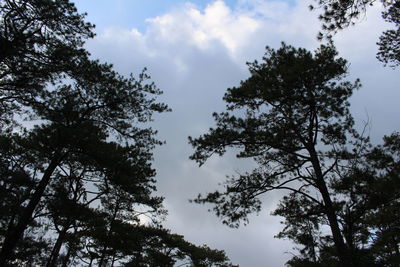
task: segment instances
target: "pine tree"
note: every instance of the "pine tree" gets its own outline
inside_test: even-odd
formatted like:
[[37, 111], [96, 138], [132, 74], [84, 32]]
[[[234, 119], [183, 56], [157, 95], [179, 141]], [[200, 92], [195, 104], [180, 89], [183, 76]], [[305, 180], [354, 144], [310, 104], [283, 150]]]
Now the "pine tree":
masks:
[[[190, 142], [196, 149], [191, 158], [201, 164], [214, 154], [221, 155], [230, 147], [241, 149], [237, 157], [253, 158], [260, 166], [252, 172], [229, 178], [225, 183], [224, 191], [211, 193], [204, 197], [200, 196], [195, 202], [202, 203], [214, 203], [216, 214], [224, 218], [224, 222], [235, 227], [252, 212], [258, 212], [262, 207], [258, 196], [273, 190], [287, 190], [288, 194], [282, 205], [286, 206], [292, 203], [309, 203], [305, 208], [317, 213], [313, 216], [322, 215], [331, 230], [331, 237], [338, 257], [342, 266], [354, 266], [350, 251], [341, 232], [339, 217], [331, 192], [329, 181], [335, 167], [341, 155], [336, 152], [336, 148], [346, 144], [349, 136], [358, 136], [353, 129], [353, 120], [349, 112], [349, 98], [354, 90], [360, 86], [358, 81], [352, 83], [344, 79], [347, 72], [347, 61], [338, 57], [335, 48], [331, 46], [322, 46], [313, 53], [284, 44], [277, 50], [268, 47], [262, 62], [249, 63], [249, 68], [252, 75], [238, 87], [228, 89], [224, 97], [228, 112], [214, 115], [217, 126], [204, 135], [196, 139], [190, 138]], [[313, 223], [312, 214], [306, 216], [303, 221], [299, 220], [303, 209], [300, 209], [295, 219], [308, 225]], [[301, 229], [303, 234], [307, 227]], [[314, 242], [310, 240], [301, 242]]]

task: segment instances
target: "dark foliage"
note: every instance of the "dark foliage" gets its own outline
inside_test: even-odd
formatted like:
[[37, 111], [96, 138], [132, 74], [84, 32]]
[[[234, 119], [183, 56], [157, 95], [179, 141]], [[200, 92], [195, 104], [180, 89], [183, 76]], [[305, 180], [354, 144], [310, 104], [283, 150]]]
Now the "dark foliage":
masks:
[[176, 262], [182, 261], [199, 266], [210, 266], [227, 262], [224, 252], [194, 245], [160, 226], [165, 211], [162, 206], [162, 197], [155, 196], [155, 171], [152, 167], [152, 149], [163, 143], [155, 138], [156, 131], [146, 126], [155, 112], [165, 112], [169, 110], [165, 104], [156, 102], [156, 96], [161, 94], [144, 70], [137, 78], [120, 76], [111, 66], [89, 58], [89, 53], [82, 48], [85, 40], [94, 36], [92, 25], [84, 21], [84, 15], [79, 14], [73, 4], [66, 0], [36, 0], [32, 1], [16, 0], [1, 1], [0, 48], [0, 112], [1, 116], [0, 153], [0, 240], [1, 247], [0, 266], [75, 266], [83, 264], [103, 266], [172, 266]]
[[[190, 157], [201, 165], [214, 154], [223, 155], [228, 147], [238, 149], [238, 157], [253, 158], [259, 167], [251, 172], [227, 178], [222, 191], [217, 191], [204, 196], [200, 195], [194, 202], [201, 203], [213, 203], [216, 214], [222, 218], [224, 223], [237, 227], [242, 220], [246, 222], [248, 214], [260, 211], [262, 206], [260, 196], [272, 190], [285, 190], [287, 193], [273, 214], [285, 217], [285, 227], [277, 237], [290, 239], [301, 246], [300, 255], [292, 259], [288, 264], [292, 266], [374, 266], [379, 260], [372, 248], [376, 246], [378, 238], [374, 235], [379, 233], [381, 227], [362, 220], [363, 216], [376, 212], [379, 205], [392, 203], [389, 198], [399, 198], [388, 191], [389, 197], [382, 199], [382, 204], [375, 203], [370, 207], [360, 207], [367, 202], [373, 202], [371, 191], [364, 195], [361, 191], [353, 191], [353, 186], [365, 191], [366, 185], [375, 188], [372, 182], [362, 180], [371, 177], [381, 181], [380, 175], [385, 176], [392, 171], [379, 170], [377, 166], [372, 165], [370, 146], [367, 139], [358, 134], [353, 128], [353, 120], [349, 112], [349, 98], [354, 90], [360, 86], [358, 81], [352, 83], [345, 80], [347, 64], [344, 59], [338, 58], [335, 48], [331, 46], [322, 46], [313, 54], [303, 49], [298, 49], [284, 44], [277, 51], [268, 47], [262, 62], [248, 63], [252, 76], [235, 88], [230, 88], [224, 96], [228, 112], [214, 115], [217, 126], [198, 138], [189, 138], [191, 143], [195, 148], [195, 153]], [[357, 175], [357, 171], [367, 167], [374, 171], [370, 176]], [[390, 255], [395, 255], [395, 245], [388, 250]], [[397, 184], [392, 181], [387, 181], [386, 186]], [[393, 179], [399, 179], [398, 173], [394, 172]], [[394, 226], [390, 226], [390, 231], [395, 230]], [[399, 244], [396, 238], [395, 244]]]
[[[332, 35], [345, 28], [351, 25], [354, 25], [357, 19], [364, 17], [366, 14], [369, 6], [371, 6], [376, 2], [381, 2], [384, 7], [382, 14], [383, 19], [393, 24], [395, 29], [390, 29], [383, 32], [378, 42], [379, 50], [377, 58], [386, 65], [394, 67], [398, 66], [400, 63], [400, 53], [399, 49], [400, 45], [400, 1], [396, 0], [392, 0], [388, 1], [384, 0], [349, 0], [345, 1], [341, 0], [314, 0], [317, 2], [317, 6], [323, 9], [323, 13], [319, 17], [322, 22], [323, 20], [323, 32], [318, 35], [320, 39], [326, 37], [330, 39]], [[315, 9], [315, 5], [310, 5], [311, 10]]]

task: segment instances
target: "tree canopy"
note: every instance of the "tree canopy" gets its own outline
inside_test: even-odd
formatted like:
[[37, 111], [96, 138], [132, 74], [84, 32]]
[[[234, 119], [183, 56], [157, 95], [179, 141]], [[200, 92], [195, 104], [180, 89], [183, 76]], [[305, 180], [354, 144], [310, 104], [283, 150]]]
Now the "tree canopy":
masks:
[[[347, 61], [337, 56], [337, 52], [333, 46], [322, 46], [313, 53], [284, 44], [277, 50], [267, 47], [266, 52], [261, 62], [248, 63], [251, 77], [241, 83], [239, 87], [229, 88], [223, 99], [227, 102], [227, 112], [213, 114], [217, 125], [199, 138], [188, 138], [195, 150], [191, 158], [201, 165], [214, 154], [223, 155], [227, 148], [237, 148], [239, 158], [253, 158], [259, 167], [252, 171], [229, 177], [224, 184], [223, 190], [210, 193], [205, 196], [200, 195], [194, 202], [201, 203], [213, 203], [216, 214], [223, 218], [223, 222], [231, 226], [238, 226], [241, 221], [246, 221], [248, 214], [260, 211], [262, 206], [260, 196], [272, 190], [285, 190], [287, 193], [274, 213], [285, 218], [286, 227], [277, 237], [288, 238], [304, 247], [300, 250], [302, 258], [292, 260], [299, 266], [359, 266], [365, 258], [360, 256], [366, 246], [372, 247], [371, 237], [377, 228], [352, 224], [344, 218], [358, 218], [367, 214], [367, 209], [357, 210], [362, 214], [354, 215], [345, 212], [353, 212], [353, 193], [360, 199], [366, 200], [359, 192], [340, 192], [338, 185], [351, 178], [354, 185], [360, 186], [363, 178], [351, 176], [349, 170], [355, 171], [355, 162], [369, 147], [368, 139], [357, 133], [353, 127], [354, 121], [349, 111], [349, 98], [355, 89], [360, 87], [359, 81], [351, 82], [346, 80], [347, 68]], [[321, 233], [323, 227], [330, 229], [329, 233]], [[390, 253], [396, 253], [396, 248], [392, 246]], [[363, 230], [368, 233], [362, 240]], [[370, 256], [369, 263], [374, 263]]]
[[163, 143], [155, 138], [156, 131], [147, 126], [153, 114], [169, 111], [167, 105], [157, 102], [156, 98], [161, 92], [150, 79], [145, 69], [136, 79], [133, 75], [126, 77], [114, 71], [111, 65], [90, 59], [89, 54], [83, 47], [85, 40], [94, 36], [93, 25], [84, 21], [84, 15], [78, 13], [73, 3], [66, 0], [46, 0], [24, 1], [4, 0], [0, 4], [1, 18], [0, 94], [1, 131], [0, 136], [0, 190], [1, 194], [0, 219], [1, 266], [74, 266], [81, 264], [104, 266], [173, 266], [177, 261], [198, 266], [209, 266], [228, 263], [224, 252], [192, 244], [161, 226], [162, 219], [166, 212], [162, 206], [162, 197], [156, 196], [155, 171], [152, 166], [152, 150]]

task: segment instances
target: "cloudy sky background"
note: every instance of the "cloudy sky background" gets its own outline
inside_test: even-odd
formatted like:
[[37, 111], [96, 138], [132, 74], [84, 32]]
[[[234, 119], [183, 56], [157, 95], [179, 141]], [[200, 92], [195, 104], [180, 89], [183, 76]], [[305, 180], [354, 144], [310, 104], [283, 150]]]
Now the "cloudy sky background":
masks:
[[[210, 113], [224, 111], [223, 95], [226, 89], [237, 85], [249, 76], [245, 62], [262, 58], [266, 44], [277, 49], [281, 41], [313, 50], [321, 44], [315, 39], [321, 25], [317, 18], [318, 12], [310, 12], [307, 7], [312, 2], [301, 0], [219, 0], [215, 1], [197, 0], [188, 1], [180, 0], [75, 0], [79, 11], [88, 13], [87, 20], [97, 25], [95, 38], [86, 44], [94, 58], [114, 64], [116, 70], [124, 74], [138, 74], [144, 67], [148, 68], [153, 80], [164, 93], [159, 99], [171, 107], [173, 111], [156, 117], [153, 127], [159, 131], [159, 139], [166, 140], [167, 144], [156, 149], [155, 156], [159, 194], [165, 196], [165, 206], [170, 212], [164, 225], [197, 245], [205, 244], [226, 251], [232, 262], [243, 267], [282, 266], [292, 255], [291, 242], [272, 238], [283, 227], [278, 223], [281, 219], [269, 215], [279, 200], [278, 192], [264, 197], [264, 210], [257, 216], [251, 216], [249, 225], [234, 230], [224, 226], [214, 214], [207, 212], [207, 207], [189, 203], [188, 199], [196, 197], [198, 193], [214, 191], [226, 175], [251, 169], [253, 163], [248, 160], [237, 160], [232, 152], [221, 158], [213, 157], [200, 168], [187, 158], [193, 151], [186, 140], [188, 136], [198, 136], [214, 125]], [[380, 17], [381, 7], [376, 5], [370, 9], [361, 22], [335, 36], [335, 43], [341, 56], [350, 61], [350, 79], [360, 78], [363, 86], [351, 99], [353, 114], [360, 128], [366, 120], [370, 121], [370, 136], [375, 143], [380, 142], [383, 135], [400, 129], [399, 114], [400, 85], [399, 71], [384, 67], [375, 58], [377, 48], [375, 44], [381, 32], [389, 27]]]

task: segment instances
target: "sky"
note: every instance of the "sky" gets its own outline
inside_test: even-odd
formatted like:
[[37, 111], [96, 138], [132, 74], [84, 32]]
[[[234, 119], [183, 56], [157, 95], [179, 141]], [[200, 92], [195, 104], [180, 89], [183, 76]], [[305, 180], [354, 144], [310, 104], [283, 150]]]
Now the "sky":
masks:
[[[188, 143], [188, 136], [196, 137], [206, 132], [208, 128], [214, 126], [211, 113], [224, 111], [225, 105], [222, 98], [227, 88], [236, 86], [250, 76], [245, 63], [262, 58], [266, 45], [277, 49], [282, 41], [294, 46], [315, 50], [320, 44], [316, 38], [321, 25], [317, 18], [319, 11], [309, 12], [308, 5], [312, 2], [303, 0], [190, 0], [74, 0], [79, 11], [88, 13], [87, 20], [95, 24], [97, 36], [85, 45], [93, 57], [113, 64], [116, 70], [123, 74], [138, 74], [145, 66], [155, 83], [164, 93], [159, 100], [168, 104], [173, 112], [157, 115], [151, 126], [159, 131], [158, 138], [167, 142], [154, 151], [154, 166], [157, 171], [158, 194], [165, 197], [164, 205], [169, 212], [164, 225], [176, 233], [184, 235], [186, 239], [198, 245], [206, 244], [213, 248], [225, 250], [232, 262], [243, 267], [281, 266], [294, 255], [293, 245], [290, 241], [275, 239], [275, 235], [282, 229], [281, 218], [270, 215], [282, 195], [273, 193], [263, 197], [264, 205], [260, 214], [249, 216], [249, 224], [235, 229], [222, 225], [221, 220], [207, 209], [211, 207], [189, 203], [189, 199], [195, 198], [198, 194], [214, 191], [227, 175], [251, 169], [255, 164], [250, 160], [237, 159], [232, 150], [223, 157], [213, 157], [201, 167], [188, 159], [193, 150]], [[360, 78], [363, 85], [351, 98], [351, 109], [358, 128], [369, 121], [369, 133], [374, 143], [379, 143], [384, 135], [400, 129], [400, 108], [399, 71], [384, 66], [374, 58], [377, 51], [376, 43], [381, 32], [389, 27], [380, 17], [381, 7], [375, 4], [357, 25], [338, 33], [334, 39], [340, 55], [349, 61], [349, 80]]]

